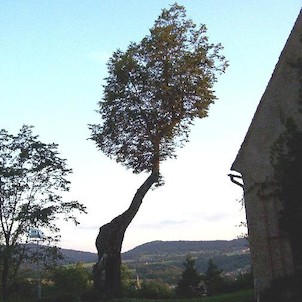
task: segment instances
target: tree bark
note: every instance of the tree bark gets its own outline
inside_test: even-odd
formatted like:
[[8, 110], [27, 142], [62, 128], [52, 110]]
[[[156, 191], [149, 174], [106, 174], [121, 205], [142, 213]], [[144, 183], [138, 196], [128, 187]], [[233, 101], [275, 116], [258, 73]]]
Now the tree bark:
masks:
[[121, 250], [125, 232], [127, 228], [137, 213], [141, 205], [145, 195], [151, 187], [158, 179], [159, 175], [159, 171], [153, 171], [150, 175], [137, 191], [133, 198], [130, 206], [125, 212], [115, 218], [110, 222], [100, 227], [99, 233], [96, 239], [96, 246], [98, 253], [98, 261], [94, 266], [93, 272], [94, 278], [94, 286], [102, 298], [110, 299], [119, 297], [121, 288], [120, 281], [121, 276], [120, 272], [121, 262]]
[[2, 298], [4, 302], [7, 301], [8, 297], [8, 277], [9, 273], [10, 259], [9, 248], [5, 247], [4, 246], [3, 259], [3, 267], [1, 279], [2, 285]]

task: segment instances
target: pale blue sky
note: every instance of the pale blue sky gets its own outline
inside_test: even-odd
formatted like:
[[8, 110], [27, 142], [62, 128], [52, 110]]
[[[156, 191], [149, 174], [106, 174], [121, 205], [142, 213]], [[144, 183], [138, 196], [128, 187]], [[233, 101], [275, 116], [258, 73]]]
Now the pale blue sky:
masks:
[[[80, 218], [80, 228], [62, 223], [62, 247], [94, 251], [94, 242], [99, 226], [109, 221], [126, 209], [134, 194], [146, 175], [135, 175], [108, 159], [96, 149], [92, 141], [88, 141], [89, 133], [87, 124], [98, 122], [99, 118], [94, 111], [102, 95], [102, 80], [106, 75], [106, 61], [117, 48], [124, 50], [131, 41], [139, 41], [144, 37], [163, 8], [167, 8], [174, 1], [144, 0], [129, 1], [111, 0], [86, 1], [66, 0], [0, 0], [0, 127], [15, 133], [23, 124], [35, 125], [35, 132], [46, 142], [57, 142], [63, 156], [73, 171], [71, 192], [65, 198], [78, 200], [88, 207], [89, 214]], [[244, 212], [237, 201], [242, 195], [241, 189], [230, 182], [227, 175], [253, 116], [255, 110], [301, 7], [301, 0], [192, 0], [177, 2], [187, 7], [187, 14], [197, 23], [207, 24], [210, 41], [216, 43], [221, 42], [225, 48], [224, 52], [231, 65], [216, 86], [218, 101], [211, 108], [209, 117], [196, 123], [192, 130], [191, 142], [178, 152], [178, 159], [165, 162], [161, 167], [167, 183], [164, 187], [148, 193], [140, 211], [127, 232], [124, 243], [125, 250], [150, 240], [192, 240], [233, 239], [242, 231], [236, 227], [244, 218]]]

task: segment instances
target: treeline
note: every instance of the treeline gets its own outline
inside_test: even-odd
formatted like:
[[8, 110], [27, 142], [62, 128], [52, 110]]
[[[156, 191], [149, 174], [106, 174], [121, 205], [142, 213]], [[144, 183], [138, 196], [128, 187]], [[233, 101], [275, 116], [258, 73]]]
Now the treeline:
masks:
[[[253, 288], [253, 280], [251, 272], [241, 273], [235, 276], [229, 276], [222, 270], [218, 268], [213, 259], [209, 259], [207, 269], [205, 273], [199, 273], [195, 265], [195, 258], [188, 256], [183, 264], [183, 268], [178, 278], [174, 276], [175, 284], [170, 284], [160, 279], [152, 279], [138, 278], [135, 271], [129, 269], [126, 264], [122, 264], [121, 276], [122, 298], [155, 299], [191, 298], [218, 295], [224, 293], [232, 293], [244, 289]], [[44, 302], [58, 302], [62, 301], [77, 302], [83, 301], [90, 302], [94, 302], [99, 301], [98, 296], [93, 287], [92, 267], [82, 263], [66, 266], [59, 266], [41, 270], [40, 274], [38, 277], [36, 269], [26, 270], [14, 280], [14, 286], [10, 288], [10, 299], [7, 301], [19, 301], [26, 302], [35, 301], [38, 294], [39, 277], [41, 286], [40, 291], [40, 297], [37, 301]], [[170, 271], [172, 277], [174, 272]]]
[[134, 275], [135, 271], [131, 272], [127, 266], [123, 265], [122, 276], [122, 286], [124, 296], [130, 297], [154, 299], [161, 298], [189, 298], [215, 295], [234, 292], [243, 289], [253, 288], [253, 277], [250, 271], [231, 276], [226, 274], [223, 270], [219, 269], [212, 258], [208, 262], [208, 266], [205, 273], [199, 273], [195, 264], [195, 258], [188, 256], [183, 264], [183, 270], [177, 280], [175, 274], [171, 274], [175, 283], [171, 284], [171, 278], [169, 283], [165, 282], [162, 278], [156, 279], [141, 279]]
[[[178, 257], [174, 260], [166, 260], [155, 262], [152, 261], [148, 262], [137, 261], [125, 262], [131, 271], [135, 271], [136, 275], [143, 279], [159, 279], [171, 285], [177, 283], [178, 278], [180, 277], [183, 269], [183, 262], [184, 256]], [[205, 272], [207, 269], [209, 259], [213, 259], [219, 268], [223, 270], [226, 274], [235, 275], [241, 272], [245, 272], [250, 270], [250, 254], [242, 254], [240, 255], [218, 255], [211, 257], [208, 255], [195, 255], [195, 263], [196, 267], [199, 272]]]

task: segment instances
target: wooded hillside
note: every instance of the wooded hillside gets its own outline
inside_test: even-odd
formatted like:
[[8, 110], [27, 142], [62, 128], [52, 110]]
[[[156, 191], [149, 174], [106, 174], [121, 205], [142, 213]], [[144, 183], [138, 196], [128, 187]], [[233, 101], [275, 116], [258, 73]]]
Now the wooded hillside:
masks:
[[[171, 284], [175, 284], [179, 278], [183, 269], [183, 264], [188, 254], [194, 257], [197, 270], [201, 273], [205, 272], [207, 268], [209, 259], [213, 259], [216, 265], [227, 274], [231, 275], [235, 275], [241, 272], [245, 272], [250, 270], [250, 266], [251, 260], [247, 240], [243, 239], [235, 239], [230, 241], [223, 240], [211, 241], [155, 241], [146, 243], [138, 246], [122, 254], [122, 259], [134, 275], [138, 275], [142, 279], [160, 279]], [[93, 253], [62, 249], [62, 252], [65, 257], [65, 263], [74, 263], [78, 262], [93, 263], [97, 262], [97, 254]]]

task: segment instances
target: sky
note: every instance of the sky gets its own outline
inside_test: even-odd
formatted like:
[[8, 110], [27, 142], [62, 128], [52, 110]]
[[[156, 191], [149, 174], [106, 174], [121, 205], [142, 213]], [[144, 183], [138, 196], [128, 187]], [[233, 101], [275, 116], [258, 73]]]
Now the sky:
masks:
[[[54, 0], [50, 1], [28, 0], [0, 0], [0, 128], [16, 134], [23, 124], [35, 126], [34, 131], [44, 143], [58, 142], [61, 157], [67, 159], [68, 166], [73, 169], [70, 192], [63, 195], [66, 200], [77, 200], [87, 206], [88, 214], [79, 216], [80, 225], [76, 227], [71, 223], [61, 221], [61, 247], [96, 252], [94, 243], [100, 227], [127, 209], [136, 191], [148, 175], [144, 174], [136, 175], [98, 151], [93, 141], [89, 140], [90, 134], [88, 124], [101, 123], [100, 117], [95, 111], [102, 96], [104, 80], [107, 74], [106, 63], [113, 52], [118, 49], [125, 50], [131, 41], [138, 42], [146, 35], [163, 8], [168, 8], [175, 1], [155, 0]], [[248, 129], [251, 120], [301, 8], [301, 0], [184, 0], [177, 3], [186, 7], [188, 17], [198, 24], [206, 24], [210, 42], [221, 43], [224, 47], [223, 53], [229, 61], [230, 65], [225, 74], [219, 77], [215, 89], [218, 99], [210, 109], [209, 117], [196, 122], [191, 131], [190, 142], [177, 151], [178, 158], [162, 162], [161, 171], [165, 179], [165, 186], [148, 192], [138, 213], [127, 230], [123, 245], [123, 252], [151, 240], [232, 240], [246, 230], [237, 227], [245, 219], [245, 213], [240, 202], [243, 193], [241, 188], [230, 181], [227, 175]]]

